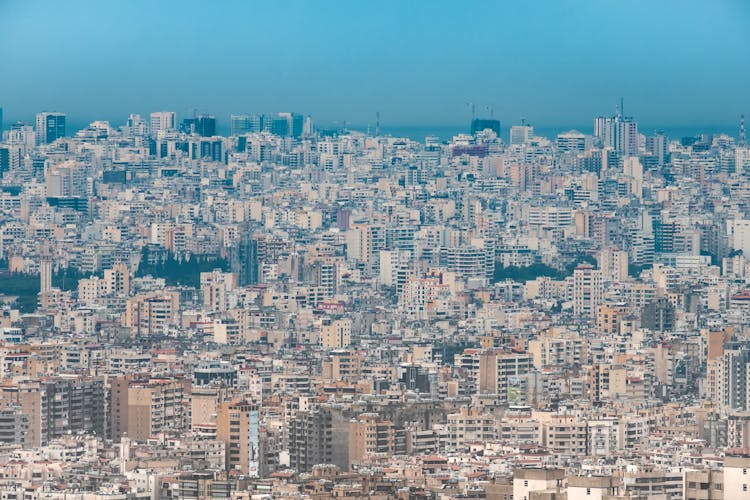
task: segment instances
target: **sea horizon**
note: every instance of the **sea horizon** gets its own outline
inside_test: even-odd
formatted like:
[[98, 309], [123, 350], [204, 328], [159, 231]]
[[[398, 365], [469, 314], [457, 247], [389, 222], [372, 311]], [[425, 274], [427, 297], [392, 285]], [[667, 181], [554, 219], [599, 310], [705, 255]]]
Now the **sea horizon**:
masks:
[[[442, 141], [449, 141], [458, 134], [466, 134], [470, 132], [470, 125], [466, 124], [380, 124], [380, 136], [388, 136], [408, 138], [422, 143], [428, 135], [437, 137]], [[702, 134], [715, 135], [725, 134], [737, 138], [739, 134], [739, 123], [735, 124], [710, 125], [663, 125], [639, 124], [639, 132], [647, 136], [660, 131], [666, 134], [670, 139], [677, 140], [684, 137], [694, 137]], [[536, 136], [545, 137], [553, 140], [558, 134], [575, 130], [588, 135], [593, 135], [593, 117], [590, 124], [536, 125], [532, 124]], [[374, 124], [364, 124], [338, 122], [314, 123], [317, 131], [336, 130], [343, 130], [374, 133], [375, 129]], [[84, 122], [80, 121], [68, 122], [67, 127], [67, 134], [71, 136], [88, 126], [93, 120]], [[217, 120], [217, 134], [223, 136], [228, 136], [230, 131], [228, 120]], [[501, 119], [501, 132], [500, 137], [504, 140], [508, 140], [510, 127], [503, 124]], [[112, 127], [116, 129], [123, 125], [126, 120], [120, 119], [114, 121], [103, 118], [102, 121], [108, 121]], [[10, 122], [6, 122], [4, 128], [8, 128]]]

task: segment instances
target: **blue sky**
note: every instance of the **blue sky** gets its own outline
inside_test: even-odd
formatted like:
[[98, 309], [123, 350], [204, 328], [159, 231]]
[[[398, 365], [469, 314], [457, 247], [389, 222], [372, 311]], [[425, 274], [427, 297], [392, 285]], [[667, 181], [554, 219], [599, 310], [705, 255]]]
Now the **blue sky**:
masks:
[[30, 119], [37, 110], [54, 109], [67, 112], [73, 123], [101, 117], [122, 124], [128, 113], [170, 109], [184, 115], [194, 108], [226, 121], [230, 112], [288, 110], [311, 114], [320, 122], [369, 123], [378, 110], [384, 123], [432, 125], [464, 123], [470, 117], [466, 102], [476, 102], [478, 111], [490, 104], [506, 125], [525, 115], [532, 123], [549, 125], [588, 124], [595, 114], [612, 113], [621, 95], [627, 111], [644, 123], [671, 126], [735, 124], [740, 113], [750, 111], [750, 2], [739, 0], [692, 1], [688, 0], [443, 1], [439, 0], [360, 1], [348, 0], [268, 1], [146, 0], [110, 1], [0, 0], [0, 103], [7, 119]]

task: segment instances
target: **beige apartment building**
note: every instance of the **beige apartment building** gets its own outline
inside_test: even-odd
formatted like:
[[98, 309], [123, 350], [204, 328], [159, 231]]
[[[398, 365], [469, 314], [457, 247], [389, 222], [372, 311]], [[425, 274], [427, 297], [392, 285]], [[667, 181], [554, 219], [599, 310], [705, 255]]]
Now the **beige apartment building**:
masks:
[[190, 381], [181, 379], [136, 379], [130, 375], [118, 377], [111, 382], [111, 406], [110, 425], [112, 439], [118, 439], [125, 434], [134, 441], [143, 442], [161, 432], [184, 429], [186, 425], [187, 405], [187, 395]]
[[345, 349], [351, 345], [351, 331], [352, 323], [351, 319], [345, 318], [337, 319], [324, 319], [322, 325], [320, 338], [323, 349]]
[[356, 419], [351, 421], [349, 425], [349, 461], [350, 465], [358, 462], [372, 454], [382, 454], [393, 455], [395, 451], [395, 435], [394, 424], [389, 420], [384, 419], [375, 413], [366, 413], [361, 415]]
[[518, 353], [495, 350], [488, 350], [481, 353], [479, 359], [478, 394], [490, 394], [497, 395], [501, 401], [507, 401], [512, 378], [527, 374], [531, 370], [532, 364], [532, 360], [530, 355], [525, 353]]
[[219, 405], [217, 411], [217, 439], [225, 443], [226, 449], [226, 467], [228, 471], [234, 471], [254, 477], [258, 475], [260, 463], [260, 448], [259, 409], [258, 405], [244, 400], [224, 402]]
[[140, 294], [129, 299], [126, 304], [126, 308], [123, 318], [123, 326], [130, 328], [133, 336], [148, 336], [162, 334], [168, 331], [170, 327], [178, 325], [179, 301], [179, 296], [177, 292], [164, 292], [162, 293]]

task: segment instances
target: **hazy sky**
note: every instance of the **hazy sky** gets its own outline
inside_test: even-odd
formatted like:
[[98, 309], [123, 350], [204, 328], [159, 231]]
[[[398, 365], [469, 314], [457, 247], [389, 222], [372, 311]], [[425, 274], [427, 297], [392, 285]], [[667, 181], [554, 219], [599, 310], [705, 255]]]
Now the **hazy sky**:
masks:
[[743, 0], [609, 0], [419, 1], [311, 0], [305, 1], [135, 0], [58, 1], [0, 0], [0, 103], [7, 119], [31, 119], [36, 110], [66, 111], [72, 123], [101, 117], [122, 124], [129, 113], [168, 109], [184, 116], [192, 108], [215, 114], [220, 121], [227, 121], [230, 112], [287, 110], [311, 114], [317, 121], [373, 122], [377, 110], [386, 124], [453, 124], [466, 122], [470, 116], [466, 101], [476, 102], [479, 115], [487, 104], [494, 106], [495, 115], [510, 125], [523, 115], [536, 124], [588, 124], [595, 114], [612, 113], [619, 97], [624, 95], [626, 112], [644, 123], [670, 126], [734, 124], [742, 112], [750, 113], [750, 2]]

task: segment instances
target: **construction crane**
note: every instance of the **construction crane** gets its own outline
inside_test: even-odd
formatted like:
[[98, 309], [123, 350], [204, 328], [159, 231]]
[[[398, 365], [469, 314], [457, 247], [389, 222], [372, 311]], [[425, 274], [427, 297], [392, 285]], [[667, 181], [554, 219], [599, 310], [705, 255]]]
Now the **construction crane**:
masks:
[[471, 111], [471, 116], [472, 122], [475, 118], [475, 104], [472, 102], [468, 102], [467, 101], [466, 106], [470, 107]]

